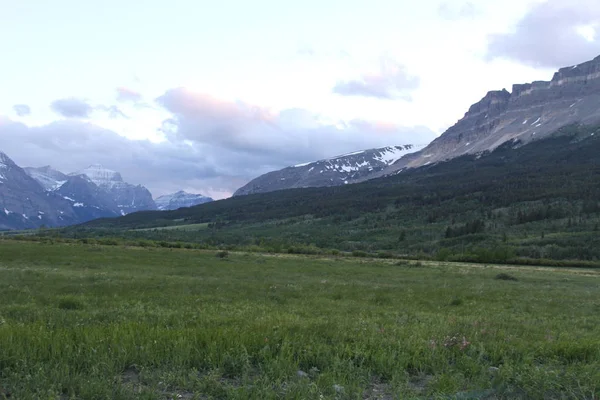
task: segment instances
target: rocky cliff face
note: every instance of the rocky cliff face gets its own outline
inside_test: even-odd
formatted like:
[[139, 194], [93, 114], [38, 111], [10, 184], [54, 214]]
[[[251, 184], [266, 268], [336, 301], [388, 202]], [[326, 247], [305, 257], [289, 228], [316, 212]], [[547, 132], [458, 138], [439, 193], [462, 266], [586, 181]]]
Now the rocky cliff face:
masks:
[[74, 176], [69, 176], [66, 182], [62, 184], [56, 193], [69, 202], [79, 221], [88, 221], [94, 219], [105, 217], [114, 217], [122, 215], [117, 205], [108, 193], [95, 184], [85, 175], [78, 175]]
[[418, 146], [408, 145], [401, 145], [360, 151], [328, 159], [298, 165], [265, 174], [253, 180], [235, 192], [234, 196], [294, 188], [330, 186], [349, 184], [364, 180], [383, 170], [407, 154], [418, 150]]
[[175, 210], [184, 207], [191, 207], [197, 205], [202, 204], [213, 201], [213, 199], [209, 197], [200, 194], [196, 194], [188, 193], [184, 191], [177, 191], [179, 192], [158, 197], [155, 201], [156, 205], [159, 210]]
[[30, 176], [40, 183], [44, 189], [49, 191], [56, 190], [63, 184], [68, 180], [68, 176], [59, 171], [54, 169], [50, 166], [46, 166], [37, 168], [28, 167], [24, 168], [25, 172]]
[[586, 125], [600, 123], [600, 56], [586, 63], [560, 69], [549, 82], [543, 81], [514, 85], [511, 93], [506, 90], [488, 92], [483, 99], [471, 106], [465, 116], [429, 145], [419, 152], [404, 158], [394, 165], [386, 169], [382, 174], [388, 174], [406, 167], [417, 167], [453, 158], [465, 154], [478, 153], [494, 149], [506, 141], [518, 139], [522, 144], [551, 135], [564, 126], [577, 123]]
[[78, 175], [86, 175], [95, 185], [109, 193], [119, 209], [119, 212], [123, 215], [136, 211], [147, 210], [156, 210], [156, 205], [151, 194], [144, 186], [138, 185], [133, 185], [123, 181], [120, 173], [105, 168], [97, 164], [77, 172], [70, 174], [71, 176]]

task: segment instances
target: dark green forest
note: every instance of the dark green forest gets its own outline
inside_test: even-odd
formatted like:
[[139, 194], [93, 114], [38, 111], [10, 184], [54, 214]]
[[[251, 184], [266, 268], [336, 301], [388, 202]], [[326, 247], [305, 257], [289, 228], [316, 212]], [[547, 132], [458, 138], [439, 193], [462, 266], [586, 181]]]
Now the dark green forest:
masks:
[[117, 238], [145, 243], [190, 243], [196, 246], [209, 246], [222, 248], [295, 253], [351, 252], [356, 255], [367, 255], [481, 262], [512, 262], [556, 265], [600, 265], [600, 127], [568, 126], [551, 137], [523, 145], [516, 141], [507, 142], [492, 152], [464, 156], [442, 163], [403, 171], [397, 175], [341, 187], [296, 189], [238, 197], [169, 212], [141, 212], [115, 219], [104, 219], [54, 232], [68, 238]]

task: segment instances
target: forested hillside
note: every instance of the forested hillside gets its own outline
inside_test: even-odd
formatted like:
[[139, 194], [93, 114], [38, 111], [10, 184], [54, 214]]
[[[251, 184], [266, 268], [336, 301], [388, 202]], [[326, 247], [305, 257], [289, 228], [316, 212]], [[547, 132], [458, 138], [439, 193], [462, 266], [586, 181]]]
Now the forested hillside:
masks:
[[514, 258], [593, 261], [600, 259], [600, 236], [597, 231], [600, 218], [600, 131], [598, 127], [569, 126], [550, 138], [521, 145], [517, 142], [506, 143], [491, 153], [463, 156], [447, 162], [405, 171], [393, 176], [343, 187], [298, 189], [238, 197], [171, 212], [139, 212], [122, 218], [97, 220], [86, 225], [62, 231], [64, 235], [107, 236], [202, 243], [209, 245], [256, 247], [273, 251], [308, 252], [329, 249], [359, 252], [369, 252], [479, 261], [506, 261]]

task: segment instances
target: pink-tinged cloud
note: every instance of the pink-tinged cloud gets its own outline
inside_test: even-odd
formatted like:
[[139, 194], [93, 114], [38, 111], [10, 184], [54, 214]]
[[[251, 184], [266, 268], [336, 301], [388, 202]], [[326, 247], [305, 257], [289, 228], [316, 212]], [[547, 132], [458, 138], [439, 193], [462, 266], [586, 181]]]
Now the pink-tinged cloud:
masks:
[[432, 131], [424, 127], [404, 127], [379, 121], [371, 122], [358, 119], [350, 121], [324, 122], [318, 115], [302, 109], [287, 109], [275, 114], [260, 107], [250, 106], [244, 103], [224, 101], [203, 93], [196, 93], [183, 88], [176, 88], [168, 91], [156, 101], [172, 114], [172, 117], [164, 122], [163, 130], [169, 140], [190, 142], [202, 146], [211, 146], [223, 161], [223, 155], [229, 153], [238, 157], [250, 157], [253, 161], [245, 166], [248, 176], [252, 171], [275, 169], [303, 162], [326, 158], [338, 154], [365, 149], [391, 145], [426, 144], [436, 136]]
[[158, 99], [158, 102], [174, 114], [183, 116], [187, 118], [204, 118], [243, 121], [256, 121], [271, 122], [275, 118], [268, 111], [257, 106], [248, 105], [240, 102], [235, 103], [221, 100], [207, 94], [194, 92], [184, 88], [176, 88], [168, 91]]

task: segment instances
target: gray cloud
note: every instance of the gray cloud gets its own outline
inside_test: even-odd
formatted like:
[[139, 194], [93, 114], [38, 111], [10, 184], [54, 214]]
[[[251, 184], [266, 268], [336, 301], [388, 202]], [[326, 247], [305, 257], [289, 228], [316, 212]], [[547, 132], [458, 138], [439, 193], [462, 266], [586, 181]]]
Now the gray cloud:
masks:
[[13, 106], [13, 109], [16, 114], [21, 117], [28, 116], [31, 114], [31, 109], [28, 105], [24, 104], [17, 104]]
[[152, 143], [148, 141], [129, 140], [109, 130], [79, 120], [65, 120], [38, 127], [30, 127], [24, 124], [10, 121], [0, 122], [0, 148], [21, 166], [33, 166], [50, 165], [66, 173], [77, 171], [95, 162], [121, 172], [125, 180], [134, 184], [141, 184], [149, 188], [155, 196], [186, 188], [204, 193], [232, 191], [236, 181], [243, 185], [244, 179], [237, 176], [228, 176], [225, 170], [218, 170], [218, 165], [210, 155], [210, 149], [199, 146], [191, 146], [181, 142]]
[[72, 97], [70, 98], [59, 99], [52, 102], [51, 105], [52, 110], [64, 117], [71, 118], [88, 118], [93, 110], [94, 108], [84, 100]]
[[[517, 24], [512, 32], [508, 33], [491, 35], [489, 39], [487, 55], [487, 59], [503, 58], [513, 60], [530, 66], [556, 68], [580, 63], [600, 55], [600, 3], [596, 0], [548, 0], [547, 2], [536, 4], [529, 11]], [[596, 37], [590, 41], [583, 37], [577, 30], [582, 27], [595, 25], [597, 32]]]
[[388, 57], [382, 57], [379, 72], [374, 74], [363, 74], [360, 79], [338, 82], [333, 89], [334, 93], [345, 96], [356, 96], [371, 97], [381, 99], [400, 99], [410, 101], [411, 99], [410, 93], [419, 87], [420, 83], [419, 77], [410, 75], [406, 70], [405, 66]]
[[142, 100], [142, 95], [138, 92], [132, 89], [124, 87], [119, 87], [116, 89], [117, 95], [117, 100], [123, 102], [134, 102], [134, 103], [138, 102]]
[[96, 162], [122, 173], [125, 180], [148, 187], [155, 196], [183, 189], [220, 197], [231, 193], [252, 179], [264, 173], [291, 165], [329, 157], [362, 149], [397, 144], [427, 144], [437, 135], [425, 127], [403, 127], [359, 119], [342, 123], [326, 122], [320, 117], [303, 109], [291, 109], [275, 113], [245, 103], [220, 101], [210, 96], [191, 92], [182, 88], [169, 90], [157, 102], [173, 115], [162, 124], [167, 140], [158, 144], [143, 140], [129, 140], [114, 132], [77, 119], [69, 119], [35, 127], [5, 119], [0, 121], [0, 148], [22, 166], [50, 165], [66, 173], [76, 171]]
[[448, 20], [452, 20], [471, 19], [479, 16], [482, 14], [482, 10], [475, 5], [470, 1], [465, 3], [459, 4], [453, 4], [449, 2], [445, 2], [440, 4], [438, 9], [438, 13], [441, 18]]

